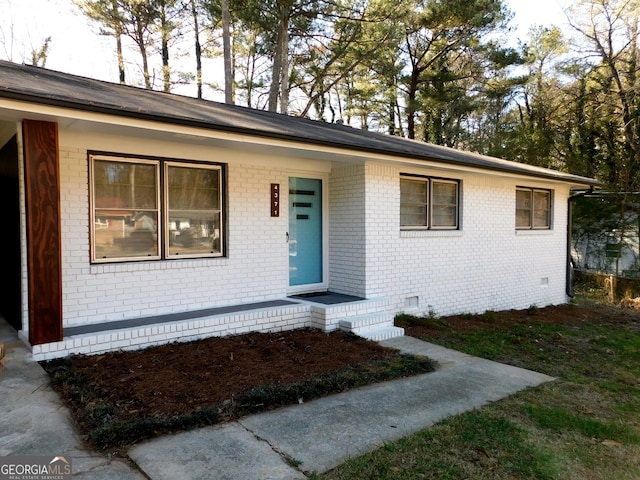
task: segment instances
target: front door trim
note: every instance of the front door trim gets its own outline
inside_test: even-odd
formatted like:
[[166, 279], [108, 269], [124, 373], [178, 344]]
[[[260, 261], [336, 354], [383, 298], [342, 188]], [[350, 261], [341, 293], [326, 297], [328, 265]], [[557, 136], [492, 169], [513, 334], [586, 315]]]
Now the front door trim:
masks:
[[[287, 294], [311, 293], [328, 290], [328, 268], [329, 264], [328, 259], [328, 243], [329, 239], [328, 230], [328, 174], [314, 173], [289, 172], [287, 179], [287, 187], [286, 191], [287, 205], [287, 214], [290, 207], [289, 188], [288, 189], [289, 178], [305, 178], [321, 180], [322, 196], [322, 281], [317, 283], [313, 283], [301, 285], [288, 285]], [[286, 227], [289, 228], [289, 223]]]

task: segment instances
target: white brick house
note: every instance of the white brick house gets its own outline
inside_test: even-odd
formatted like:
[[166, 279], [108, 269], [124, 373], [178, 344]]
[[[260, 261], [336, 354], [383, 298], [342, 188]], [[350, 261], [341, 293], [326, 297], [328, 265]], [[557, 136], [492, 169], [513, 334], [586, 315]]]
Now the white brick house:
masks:
[[37, 360], [77, 353], [91, 353], [256, 330], [268, 331], [311, 326], [331, 330], [342, 327], [376, 339], [403, 333], [392, 327], [393, 315], [402, 311], [445, 314], [561, 304], [567, 301], [567, 207], [571, 190], [599, 185], [595, 180], [340, 126], [117, 85], [0, 61], [0, 158], [5, 204], [14, 216], [4, 245], [16, 261], [6, 266], [17, 289], [0, 301], [3, 315], [15, 326]]

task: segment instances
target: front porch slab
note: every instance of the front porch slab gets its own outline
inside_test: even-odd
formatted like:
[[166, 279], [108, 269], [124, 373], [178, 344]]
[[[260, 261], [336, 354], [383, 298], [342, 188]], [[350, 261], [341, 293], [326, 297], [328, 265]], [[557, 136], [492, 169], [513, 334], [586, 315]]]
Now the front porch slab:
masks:
[[186, 342], [214, 336], [236, 335], [251, 332], [271, 332], [310, 327], [329, 332], [341, 328], [371, 340], [377, 341], [392, 338], [403, 334], [403, 330], [393, 326], [393, 302], [388, 298], [368, 299], [333, 293], [327, 293], [306, 298], [292, 297], [261, 302], [232, 305], [192, 311], [106, 322], [97, 324], [68, 327], [64, 329], [64, 337], [62, 341], [32, 346], [32, 358], [38, 362], [75, 354], [97, 354], [117, 350], [132, 350], [174, 342]]
[[[117, 350], [132, 350], [174, 342], [186, 342], [210, 337], [243, 334], [251, 331], [266, 332], [288, 330], [313, 326], [309, 306], [286, 300], [279, 300], [274, 303], [246, 304], [153, 317], [147, 317], [82, 327], [74, 327], [65, 330], [65, 336], [63, 341], [33, 346], [32, 355], [34, 360], [39, 361], [62, 357], [72, 354], [96, 354]], [[101, 326], [106, 325], [106, 329]]]

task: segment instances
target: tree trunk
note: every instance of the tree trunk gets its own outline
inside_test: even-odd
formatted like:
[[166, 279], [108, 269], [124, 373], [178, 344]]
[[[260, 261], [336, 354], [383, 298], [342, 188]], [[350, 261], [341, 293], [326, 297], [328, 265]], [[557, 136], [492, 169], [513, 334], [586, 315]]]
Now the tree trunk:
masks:
[[397, 101], [395, 104], [395, 114], [399, 121], [396, 123], [398, 123], [397, 128], [398, 126], [398, 136], [403, 137], [404, 137], [404, 133], [403, 124], [401, 120], [402, 116], [400, 105]]
[[168, 44], [169, 38], [168, 26], [166, 22], [166, 13], [164, 8], [161, 15], [161, 24], [162, 36], [161, 45], [162, 55], [163, 77], [163, 86], [165, 92], [169, 93], [171, 89], [170, 75], [169, 58], [169, 46]]
[[[288, 89], [287, 81], [289, 74], [284, 72], [285, 66], [289, 64], [286, 60], [288, 56], [288, 34], [290, 11], [286, 6], [280, 6], [280, 15], [272, 71], [272, 78], [269, 92], [268, 105], [268, 111], [277, 112], [278, 102], [278, 98], [283, 90]], [[281, 104], [281, 112], [286, 113], [286, 106]]]
[[164, 86], [164, 91], [168, 93], [171, 92], [171, 71], [169, 68], [169, 45], [165, 37], [162, 40], [162, 82]]
[[289, 41], [288, 28], [288, 21], [287, 23], [287, 28], [283, 28], [283, 43], [282, 50], [284, 53], [282, 58], [281, 67], [280, 90], [280, 99], [281, 103], [280, 110], [282, 114], [287, 114], [289, 101], [289, 66], [288, 45]]
[[145, 82], [145, 88], [151, 90], [151, 80], [149, 70], [148, 62], [148, 58], [146, 50], [146, 46], [142, 45], [140, 48], [143, 64], [143, 74]]
[[119, 80], [121, 84], [125, 84], [125, 73], [124, 60], [122, 44], [121, 32], [116, 32], [116, 41], [117, 55], [119, 75]]
[[396, 102], [392, 99], [389, 104], [388, 117], [388, 134], [392, 136], [394, 136], [396, 132], [395, 129], [396, 118], [395, 117]]
[[[122, 36], [123, 32], [121, 24], [114, 20], [114, 34], [116, 41], [116, 49], [118, 66], [119, 76], [119, 81], [121, 84], [125, 84], [125, 73], [124, 58], [122, 42]], [[114, 19], [118, 19], [118, 7], [117, 0], [112, 0], [110, 5], [111, 9], [111, 14]]]
[[151, 89], [151, 81], [150, 77], [148, 61], [148, 56], [144, 36], [144, 29], [139, 19], [136, 25], [136, 40], [141, 55], [142, 61], [143, 74], [145, 83], [145, 88], [149, 90]]
[[233, 104], [233, 76], [232, 61], [230, 23], [229, 0], [221, 0], [222, 16], [223, 40], [224, 70], [225, 103], [229, 104]]
[[417, 95], [419, 71], [415, 66], [412, 71], [409, 84], [408, 101], [406, 112], [407, 118], [407, 135], [409, 139], [415, 139], [415, 121], [416, 109]]
[[196, 74], [197, 96], [198, 100], [202, 98], [202, 53], [201, 49], [198, 16], [196, 5], [196, 0], [191, 0], [191, 6], [194, 25], [195, 46], [196, 66]]

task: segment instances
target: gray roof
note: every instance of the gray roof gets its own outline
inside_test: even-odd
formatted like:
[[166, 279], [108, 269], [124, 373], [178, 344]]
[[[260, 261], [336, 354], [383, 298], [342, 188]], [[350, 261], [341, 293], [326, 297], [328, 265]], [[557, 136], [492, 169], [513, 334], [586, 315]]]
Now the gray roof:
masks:
[[388, 155], [408, 159], [439, 162], [445, 164], [504, 172], [585, 185], [601, 185], [597, 180], [510, 161], [402, 138], [329, 123], [226, 104], [96, 80], [42, 68], [0, 61], [0, 97], [40, 104], [187, 126], [301, 143], [334, 147], [354, 151]]

